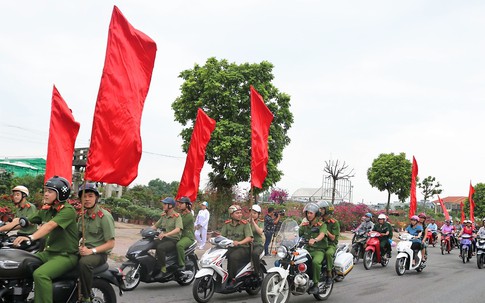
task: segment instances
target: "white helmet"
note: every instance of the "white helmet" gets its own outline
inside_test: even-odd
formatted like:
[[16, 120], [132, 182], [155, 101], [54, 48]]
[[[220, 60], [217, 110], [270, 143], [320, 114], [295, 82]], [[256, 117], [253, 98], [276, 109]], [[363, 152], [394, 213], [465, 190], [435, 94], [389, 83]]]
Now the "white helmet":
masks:
[[378, 216], [378, 220], [381, 219], [382, 219], [386, 220], [387, 218], [385, 214], [379, 214]]
[[27, 187], [21, 185], [17, 185], [19, 186], [15, 186], [11, 191], [12, 191], [13, 194], [13, 192], [18, 191], [24, 194], [28, 197], [29, 195], [29, 191]]
[[258, 205], [252, 205], [251, 210], [252, 210], [256, 212], [261, 213], [261, 207]]

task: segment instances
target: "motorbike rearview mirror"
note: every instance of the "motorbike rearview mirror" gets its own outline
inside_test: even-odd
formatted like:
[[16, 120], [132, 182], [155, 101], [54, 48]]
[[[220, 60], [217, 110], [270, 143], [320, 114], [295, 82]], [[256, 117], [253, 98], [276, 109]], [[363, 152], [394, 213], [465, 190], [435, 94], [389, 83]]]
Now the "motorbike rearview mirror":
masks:
[[20, 217], [19, 221], [19, 225], [22, 227], [24, 227], [28, 226], [29, 222], [27, 218], [25, 217]]

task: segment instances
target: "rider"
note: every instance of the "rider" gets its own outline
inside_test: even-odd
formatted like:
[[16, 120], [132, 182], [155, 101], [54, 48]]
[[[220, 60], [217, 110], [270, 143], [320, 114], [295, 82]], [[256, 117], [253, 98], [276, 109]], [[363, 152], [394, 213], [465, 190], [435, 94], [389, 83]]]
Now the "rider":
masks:
[[379, 237], [380, 245], [380, 252], [382, 257], [383, 257], [391, 251], [391, 246], [389, 241], [390, 227], [390, 223], [389, 225], [386, 221], [386, 217], [387, 218], [385, 214], [380, 214], [378, 217], [378, 222], [374, 226], [373, 231], [378, 231], [381, 235], [380, 239]]
[[[27, 187], [20, 185], [13, 187], [11, 197], [16, 209], [15, 212], [15, 217], [18, 218], [23, 217], [27, 217], [31, 215], [37, 211], [37, 209], [35, 205], [27, 201], [27, 199], [29, 196], [29, 191]], [[37, 224], [30, 224], [30, 225], [23, 227], [18, 226], [14, 229], [20, 229], [17, 235], [29, 235], [33, 233], [37, 230]]]
[[481, 226], [477, 233], [477, 237], [485, 237], [485, 216], [482, 220], [482, 228]]
[[264, 220], [260, 220], [261, 208], [259, 205], [252, 205], [250, 214], [250, 218], [249, 220], [253, 235], [253, 239], [251, 253], [251, 258], [254, 269], [255, 274], [259, 275], [261, 270], [260, 265], [260, 255], [263, 253], [264, 249], [263, 241], [262, 237], [264, 228]]
[[227, 287], [231, 288], [235, 286], [235, 281], [234, 279], [241, 264], [249, 261], [250, 257], [249, 243], [252, 242], [253, 234], [250, 226], [246, 220], [242, 220], [242, 208], [238, 205], [231, 205], [228, 209], [230, 219], [225, 221], [221, 231], [221, 235], [233, 241], [233, 246], [229, 248], [227, 253], [228, 267], [228, 272]]
[[98, 202], [100, 195], [99, 191], [94, 183], [87, 183], [79, 188], [78, 195], [85, 208], [84, 219], [78, 218], [78, 230], [82, 233], [84, 227], [84, 235], [85, 241], [79, 248], [79, 253], [81, 257], [79, 262], [81, 289], [83, 298], [83, 302], [91, 302], [90, 298], [93, 279], [93, 272], [95, 268], [107, 262], [108, 255], [115, 245], [115, 230], [113, 217], [110, 212], [100, 207], [97, 202]]
[[[457, 237], [459, 238], [464, 234], [470, 235], [470, 240], [472, 240], [474, 236], [474, 230], [472, 226], [472, 221], [470, 220], [465, 220], [464, 223], [465, 225], [458, 235]], [[460, 259], [462, 256], [462, 247], [460, 244]], [[472, 250], [473, 252], [473, 249]]]
[[451, 220], [447, 219], [449, 220], [445, 220], [445, 223], [441, 228], [442, 237], [448, 234], [450, 235], [450, 245], [454, 245], [454, 240], [455, 242], [454, 235], [454, 229], [455, 229], [453, 225], [451, 225]]
[[183, 228], [183, 224], [181, 216], [174, 210], [176, 203], [172, 197], [167, 197], [161, 201], [163, 204], [163, 212], [160, 219], [151, 227], [154, 229], [161, 228], [162, 232], [158, 235], [156, 250], [157, 262], [160, 267], [160, 273], [155, 276], [156, 279], [162, 278], [167, 274], [166, 263], [166, 254], [171, 251], [176, 251], [176, 244], [181, 236], [181, 231]]
[[423, 262], [425, 262], [427, 258], [427, 246], [426, 242], [425, 242], [428, 229], [426, 224], [425, 222], [427, 218], [426, 214], [423, 212], [418, 215], [419, 221], [418, 219], [418, 224], [422, 226], [423, 227], [423, 231], [421, 235], [422, 246], [422, 250]]
[[[411, 249], [415, 251], [419, 251], [421, 249], [422, 243], [421, 236], [423, 232], [423, 228], [421, 224], [418, 224], [419, 218], [418, 216], [414, 215], [410, 217], [410, 225], [407, 226], [405, 230], [410, 234], [415, 237], [412, 241]], [[413, 260], [414, 263], [417, 260]]]
[[184, 196], [177, 200], [177, 205], [178, 211], [182, 219], [183, 227], [180, 240], [176, 244], [177, 253], [179, 270], [185, 270], [185, 250], [193, 244], [195, 240], [194, 225], [194, 217], [191, 211], [192, 203], [189, 198]]
[[312, 257], [313, 279], [314, 284], [309, 290], [310, 293], [317, 294], [319, 290], [320, 271], [324, 257], [324, 253], [327, 247], [327, 240], [325, 236], [327, 232], [327, 227], [319, 218], [319, 208], [317, 204], [313, 203], [308, 203], [303, 210], [305, 220], [300, 224], [299, 235], [308, 241], [307, 250]]
[[364, 215], [364, 221], [356, 228], [357, 232], [363, 231], [364, 232], [368, 232], [372, 230], [374, 226], [374, 224], [372, 221], [372, 214], [369, 212]]
[[327, 264], [327, 277], [325, 282], [327, 286], [332, 284], [332, 271], [334, 264], [334, 255], [336, 251], [339, 237], [340, 233], [340, 227], [339, 222], [331, 217], [334, 211], [334, 207], [331, 202], [324, 201], [320, 201], [318, 204], [320, 213], [321, 213], [322, 220], [327, 226], [327, 231], [325, 235], [327, 238], [327, 242], [328, 246], [325, 250], [325, 256]]
[[427, 226], [427, 229], [432, 232], [433, 242], [435, 242], [437, 238], [437, 234], [438, 228], [437, 223], [436, 225], [435, 220], [434, 218], [430, 218], [431, 224], [430, 222]]

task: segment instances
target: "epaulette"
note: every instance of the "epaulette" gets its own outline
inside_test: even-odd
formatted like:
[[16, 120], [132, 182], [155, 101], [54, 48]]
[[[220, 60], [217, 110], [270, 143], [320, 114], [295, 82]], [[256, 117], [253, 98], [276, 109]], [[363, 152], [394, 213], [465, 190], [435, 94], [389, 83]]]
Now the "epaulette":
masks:
[[64, 208], [65, 207], [64, 204], [61, 204], [57, 206], [56, 211], [58, 212]]
[[43, 204], [42, 208], [40, 209], [44, 210], [48, 210], [51, 209], [51, 205], [47, 204]]
[[302, 221], [301, 226], [308, 226], [309, 224], [309, 222], [307, 221], [303, 222]]
[[231, 219], [229, 219], [224, 222], [226, 224], [227, 224], [231, 223]]
[[336, 221], [335, 219], [331, 218], [328, 220], [328, 222], [333, 223], [337, 222]]
[[100, 211], [99, 209], [98, 213], [97, 213], [99, 218], [101, 218], [105, 215], [104, 214], [101, 209]]
[[246, 220], [241, 220], [239, 221], [243, 224], [247, 224], [249, 222]]
[[324, 225], [323, 224], [323, 222], [319, 221], [315, 223], [315, 225], [320, 226]]
[[175, 214], [174, 212], [171, 216], [172, 218], [176, 218], [180, 216], [180, 214], [175, 212]]
[[27, 205], [26, 203], [24, 207], [31, 208], [31, 204], [29, 203], [27, 203]]

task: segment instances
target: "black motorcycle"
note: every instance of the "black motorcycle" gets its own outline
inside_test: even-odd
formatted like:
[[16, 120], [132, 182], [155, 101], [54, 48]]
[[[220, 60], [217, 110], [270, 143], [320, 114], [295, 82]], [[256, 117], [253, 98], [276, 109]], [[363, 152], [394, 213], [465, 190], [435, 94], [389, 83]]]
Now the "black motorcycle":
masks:
[[195, 275], [198, 269], [198, 259], [195, 253], [197, 245], [196, 241], [185, 250], [185, 270], [179, 270], [177, 260], [177, 251], [167, 253], [166, 259], [167, 273], [161, 277], [157, 277], [161, 269], [156, 260], [156, 247], [157, 243], [155, 239], [160, 233], [152, 228], [146, 228], [141, 231], [142, 239], [134, 243], [128, 250], [126, 256], [128, 260], [121, 265], [120, 270], [124, 276], [124, 284], [121, 286], [123, 290], [130, 291], [136, 288], [141, 281], [148, 283], [158, 282], [163, 283], [171, 281], [175, 281], [180, 285], [185, 286], [191, 284], [195, 278]]
[[368, 236], [367, 232], [363, 230], [354, 230], [354, 235], [352, 241], [352, 245], [351, 252], [354, 257], [353, 261], [355, 265], [356, 264], [358, 263], [359, 259], [363, 259], [364, 254], [365, 250], [365, 246]]

